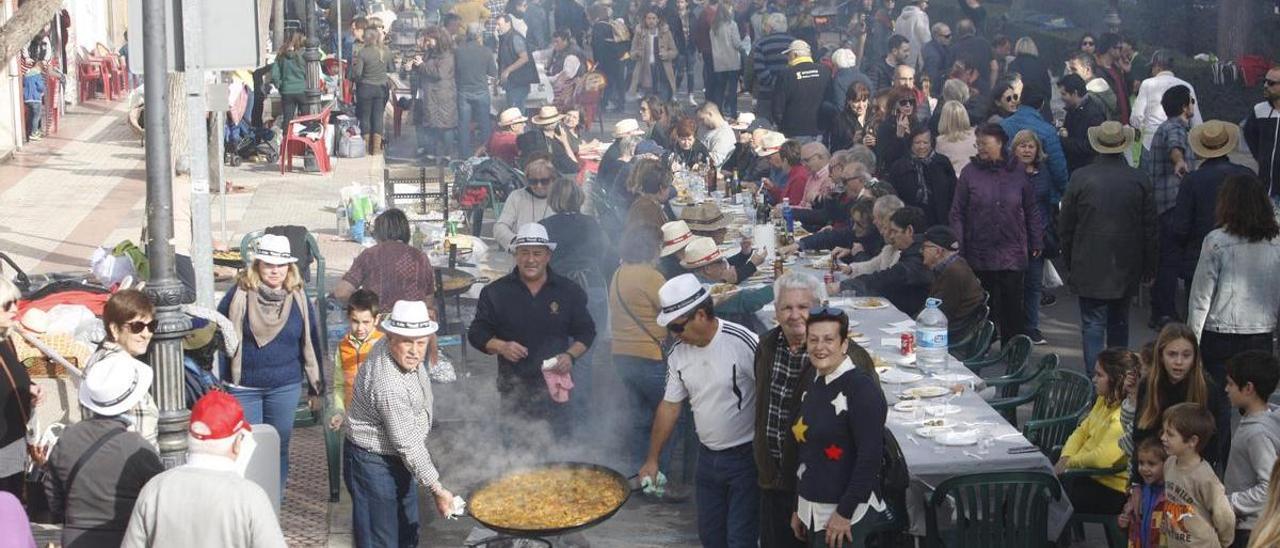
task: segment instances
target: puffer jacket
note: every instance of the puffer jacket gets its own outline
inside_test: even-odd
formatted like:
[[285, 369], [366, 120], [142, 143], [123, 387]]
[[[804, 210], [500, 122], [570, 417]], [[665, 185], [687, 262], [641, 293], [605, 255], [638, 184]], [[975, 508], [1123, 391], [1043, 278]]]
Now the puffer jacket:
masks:
[[958, 179], [950, 213], [950, 223], [961, 241], [961, 253], [975, 271], [1026, 270], [1028, 263], [1028, 250], [1043, 250], [1043, 223], [1032, 185], [1022, 164], [1014, 158], [1007, 158], [1003, 164], [995, 168], [984, 166], [975, 160], [964, 168]]
[[1269, 333], [1275, 329], [1280, 308], [1280, 286], [1275, 283], [1274, 274], [1280, 270], [1280, 237], [1251, 243], [1220, 228], [1211, 231], [1205, 239], [1190, 291], [1188, 323], [1198, 336], [1205, 330], [1228, 334], [1248, 334]]

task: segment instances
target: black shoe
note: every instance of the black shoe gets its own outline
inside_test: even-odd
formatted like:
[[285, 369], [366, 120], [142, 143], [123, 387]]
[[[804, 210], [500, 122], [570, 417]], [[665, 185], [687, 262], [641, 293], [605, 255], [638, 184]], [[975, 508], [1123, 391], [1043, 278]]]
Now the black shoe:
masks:
[[1028, 335], [1034, 345], [1046, 345], [1047, 341], [1043, 335], [1040, 331], [1036, 330]]
[[1055, 295], [1051, 293], [1044, 293], [1040, 300], [1040, 306], [1044, 308], [1052, 307], [1057, 304], [1057, 299]]

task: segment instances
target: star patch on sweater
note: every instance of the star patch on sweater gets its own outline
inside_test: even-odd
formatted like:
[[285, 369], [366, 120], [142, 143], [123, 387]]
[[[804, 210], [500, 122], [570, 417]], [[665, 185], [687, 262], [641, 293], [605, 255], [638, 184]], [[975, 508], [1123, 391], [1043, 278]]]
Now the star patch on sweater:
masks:
[[834, 444], [830, 444], [824, 451], [825, 454], [828, 459], [834, 461], [839, 461], [843, 453], [843, 449]]
[[842, 393], [837, 393], [837, 394], [831, 403], [833, 406], [837, 416], [842, 413], [847, 411], [848, 407], [846, 396]]
[[793, 434], [799, 443], [806, 443], [806, 432], [809, 427], [804, 424], [803, 417], [800, 417], [792, 428]]

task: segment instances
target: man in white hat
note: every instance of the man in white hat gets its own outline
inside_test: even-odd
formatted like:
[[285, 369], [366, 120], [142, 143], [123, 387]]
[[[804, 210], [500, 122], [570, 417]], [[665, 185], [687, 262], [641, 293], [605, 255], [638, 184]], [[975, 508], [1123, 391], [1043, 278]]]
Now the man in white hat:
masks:
[[184, 465], [164, 471], [147, 483], [138, 496], [122, 546], [128, 548], [148, 548], [164, 546], [187, 548], [281, 548], [287, 546], [273, 506], [264, 489], [243, 475], [255, 447], [252, 430], [238, 401], [226, 392], [214, 390], [206, 394], [192, 407], [187, 436], [188, 456]]
[[126, 413], [145, 397], [151, 385], [153, 376], [151, 368], [120, 351], [104, 359], [90, 369], [80, 384], [78, 401], [92, 415], [67, 427], [48, 456], [44, 486], [54, 519], [63, 525], [61, 540], [62, 546], [118, 546], [124, 537], [130, 516], [139, 493], [150, 479], [164, 470], [156, 450], [139, 433], [127, 431], [129, 417]]
[[679, 264], [684, 257], [684, 250], [691, 240], [695, 237], [686, 221], [681, 220], [667, 222], [661, 226], [662, 244], [658, 268], [668, 280], [683, 273], [685, 269]]
[[775, 81], [773, 101], [771, 105], [773, 117], [782, 133], [803, 143], [815, 141], [821, 138], [823, 132], [819, 129], [818, 116], [822, 102], [831, 81], [831, 74], [826, 68], [814, 61], [809, 44], [803, 40], [794, 40], [786, 51], [789, 65], [778, 74]]
[[700, 236], [695, 236], [685, 248], [684, 257], [680, 263], [685, 270], [696, 274], [703, 283], [737, 283], [736, 277], [733, 270], [728, 263], [729, 257], [738, 255], [735, 249], [730, 256], [720, 249], [712, 238]]
[[626, 118], [615, 123], [611, 134], [614, 140], [602, 155], [599, 169], [597, 173], [597, 180], [603, 182], [612, 182], [614, 176], [622, 166], [623, 148], [629, 147], [633, 155], [635, 146], [643, 137], [645, 133], [640, 127], [639, 122], [633, 118]]
[[537, 153], [549, 154], [557, 171], [564, 174], [576, 174], [579, 169], [576, 146], [571, 143], [568, 133], [560, 124], [564, 117], [555, 106], [547, 105], [539, 108], [538, 113], [532, 117], [531, 122], [536, 127], [516, 137], [522, 163], [528, 163]]
[[702, 104], [698, 109], [696, 114], [704, 132], [700, 139], [703, 144], [708, 150], [710, 158], [717, 168], [723, 166], [733, 152], [736, 141], [735, 133], [721, 113], [719, 107], [714, 103], [709, 101]]
[[553, 214], [547, 201], [551, 185], [558, 176], [554, 167], [548, 159], [538, 159], [529, 163], [525, 169], [526, 187], [511, 192], [505, 202], [501, 213], [493, 226], [494, 237], [501, 248], [510, 250], [518, 228], [528, 223], [535, 223]]
[[439, 474], [428, 449], [433, 415], [433, 394], [427, 368], [428, 347], [439, 325], [430, 318], [427, 305], [420, 301], [398, 301], [380, 327], [386, 335], [386, 341], [377, 345], [357, 374], [346, 420], [344, 466], [346, 483], [352, 499], [352, 516], [356, 545], [360, 547], [417, 545], [418, 541], [417, 485], [425, 487], [433, 496], [436, 509], [445, 517], [455, 513], [452, 493], [442, 485]]
[[[684, 259], [680, 263], [686, 272], [693, 273], [702, 283], [713, 287], [723, 284], [742, 284], [746, 278], [739, 278], [734, 264], [742, 254], [736, 249], [727, 252], [719, 248], [715, 241], [710, 237], [695, 236], [685, 249]], [[730, 294], [717, 294], [713, 296], [717, 314], [725, 318], [736, 320], [745, 325], [754, 327], [759, 326], [753, 315], [774, 299], [772, 286], [766, 285], [758, 288], [741, 288]]]
[[491, 134], [485, 146], [487, 154], [491, 157], [499, 159], [511, 166], [515, 166], [519, 155], [517, 139], [520, 134], [524, 133], [527, 120], [519, 108], [511, 107], [501, 112], [498, 118], [498, 130]]
[[[587, 308], [587, 295], [580, 286], [568, 278], [551, 271], [548, 266], [556, 244], [548, 239], [546, 228], [536, 222], [521, 227], [511, 246], [515, 253], [516, 266], [511, 273], [496, 280], [483, 288], [478, 299], [475, 317], [468, 330], [468, 340], [472, 346], [488, 354], [498, 356], [498, 386], [503, 414], [550, 424], [553, 435], [561, 439], [571, 434], [573, 427], [570, 406], [556, 403], [551, 400], [542, 372], [544, 367], [560, 373], [570, 373], [576, 361], [584, 355], [595, 338], [596, 328]], [[509, 445], [513, 440], [513, 432], [503, 432]]]
[[1089, 141], [1098, 155], [1094, 161], [1073, 173], [1061, 206], [1059, 230], [1063, 260], [1069, 274], [1067, 283], [1079, 297], [1084, 363], [1087, 373], [1092, 374], [1097, 355], [1105, 348], [1115, 346], [1128, 347], [1130, 297], [1138, 290], [1140, 282], [1152, 280], [1155, 272], [1157, 223], [1152, 185], [1147, 173], [1129, 166], [1122, 155], [1134, 141], [1134, 130], [1115, 121], [1108, 121], [1088, 130]]
[[657, 408], [647, 457], [638, 474], [641, 479], [661, 483], [658, 466], [660, 453], [676, 424], [684, 401], [690, 400], [700, 445], [695, 476], [697, 517], [699, 539], [704, 546], [757, 546], [759, 526], [759, 491], [752, 447], [756, 402], [754, 358], [758, 342], [756, 335], [743, 326], [717, 318], [708, 290], [690, 273], [669, 280], [658, 290], [661, 310], [655, 321], [679, 338], [668, 357], [669, 372], [663, 400]]

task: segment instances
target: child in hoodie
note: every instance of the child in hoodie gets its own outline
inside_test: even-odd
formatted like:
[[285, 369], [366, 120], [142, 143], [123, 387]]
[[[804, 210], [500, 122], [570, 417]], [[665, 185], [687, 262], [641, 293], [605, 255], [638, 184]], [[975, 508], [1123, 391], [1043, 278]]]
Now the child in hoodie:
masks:
[[23, 99], [27, 112], [27, 138], [32, 141], [39, 141], [43, 136], [43, 101], [46, 90], [45, 75], [43, 69], [44, 61], [37, 61], [27, 72], [23, 79]]
[[1118, 519], [1119, 527], [1128, 529], [1129, 548], [1155, 548], [1165, 546], [1161, 532], [1161, 524], [1164, 514], [1164, 464], [1167, 458], [1166, 452], [1160, 440], [1155, 437], [1148, 437], [1141, 442], [1137, 450], [1138, 462], [1138, 470], [1141, 482], [1133, 486], [1130, 493], [1130, 499]]
[[1232, 441], [1224, 481], [1227, 497], [1237, 517], [1235, 540], [1231, 546], [1246, 547], [1259, 515], [1266, 505], [1270, 473], [1280, 451], [1280, 413], [1270, 409], [1267, 402], [1280, 381], [1280, 361], [1268, 352], [1258, 351], [1245, 351], [1227, 361], [1226, 391], [1231, 405], [1244, 413]]

